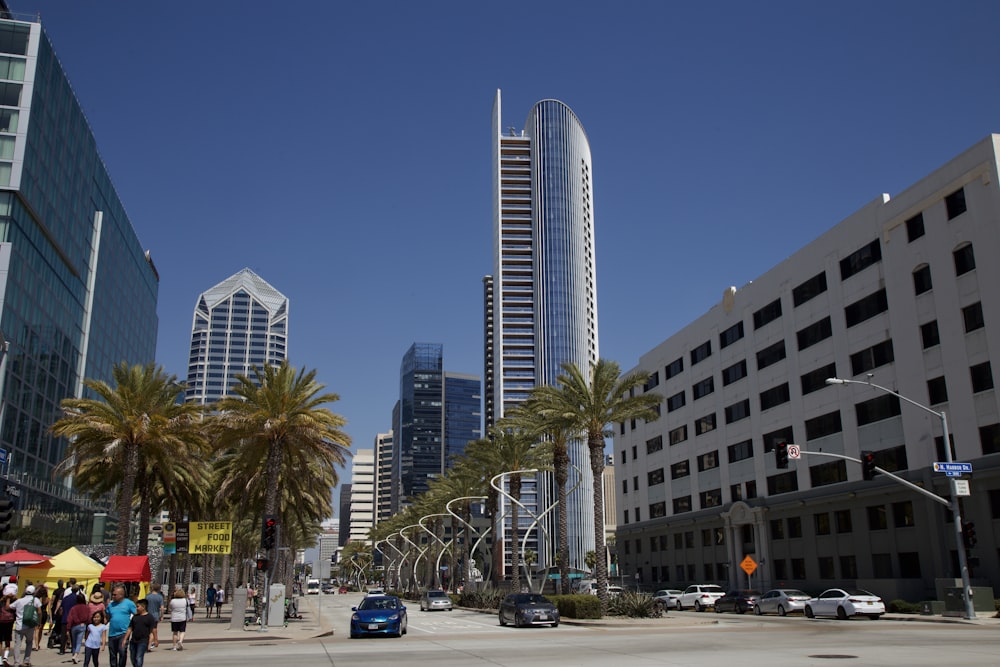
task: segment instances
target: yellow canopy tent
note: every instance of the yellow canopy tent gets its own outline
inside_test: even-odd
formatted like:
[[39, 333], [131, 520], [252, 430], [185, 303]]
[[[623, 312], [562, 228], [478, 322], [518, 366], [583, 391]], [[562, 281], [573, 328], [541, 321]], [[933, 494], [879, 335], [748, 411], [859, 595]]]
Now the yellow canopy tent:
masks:
[[69, 578], [75, 578], [78, 585], [82, 586], [85, 594], [89, 595], [91, 589], [100, 579], [104, 566], [97, 561], [89, 557], [74, 547], [70, 548], [44, 562], [19, 568], [18, 577], [19, 594], [23, 594], [24, 588], [29, 582], [36, 586], [40, 583], [44, 583], [49, 591], [55, 590], [59, 579], [68, 584]]

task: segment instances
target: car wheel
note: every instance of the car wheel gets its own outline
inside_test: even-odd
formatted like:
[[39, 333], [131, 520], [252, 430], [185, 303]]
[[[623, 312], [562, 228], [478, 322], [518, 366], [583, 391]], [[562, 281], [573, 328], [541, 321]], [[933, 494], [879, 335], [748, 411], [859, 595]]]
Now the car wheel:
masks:
[[872, 620], [879, 620], [881, 615], [879, 614], [870, 614], [869, 617]]
[[845, 609], [841, 606], [838, 606], [837, 611], [837, 618], [840, 620], [847, 620], [848, 616]]
[[755, 605], [754, 607], [754, 611], [755, 615], [759, 616], [763, 613], [759, 605]]
[[695, 611], [697, 612], [701, 612], [705, 609], [704, 608], [700, 602], [701, 601], [695, 601]]
[[779, 605], [777, 609], [777, 612], [779, 616], [786, 616], [787, 613], [783, 606]]
[[506, 626], [507, 622], [502, 612], [500, 612], [499, 615], [499, 624], [502, 626]]
[[683, 611], [683, 606], [680, 600], [679, 599], [676, 603], [676, 607], [677, 611]]
[[738, 614], [744, 614], [746, 610], [746, 608], [740, 604], [738, 604], [735, 609]]
[[815, 617], [812, 609], [811, 606], [807, 605], [804, 610], [805, 615], [806, 617], [811, 619]]
[[720, 605], [716, 604], [714, 608], [716, 613], [719, 614], [721, 614], [723, 610], [722, 609]]
[[554, 621], [556, 622], [553, 622], [551, 627], [553, 627], [554, 628], [559, 626], [559, 621]]

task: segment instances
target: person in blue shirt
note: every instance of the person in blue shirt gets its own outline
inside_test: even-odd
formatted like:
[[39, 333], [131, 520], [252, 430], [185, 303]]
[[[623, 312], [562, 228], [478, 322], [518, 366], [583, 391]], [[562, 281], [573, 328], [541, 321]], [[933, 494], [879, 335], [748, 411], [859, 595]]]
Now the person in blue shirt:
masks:
[[107, 641], [110, 657], [110, 667], [127, 667], [127, 645], [124, 640], [130, 624], [132, 616], [137, 613], [137, 608], [133, 601], [125, 597], [125, 587], [117, 584], [112, 591], [112, 601], [108, 604], [106, 609], [108, 620], [108, 637]]
[[210, 583], [206, 591], [206, 618], [210, 618], [212, 611], [215, 606], [216, 596], [215, 583]]

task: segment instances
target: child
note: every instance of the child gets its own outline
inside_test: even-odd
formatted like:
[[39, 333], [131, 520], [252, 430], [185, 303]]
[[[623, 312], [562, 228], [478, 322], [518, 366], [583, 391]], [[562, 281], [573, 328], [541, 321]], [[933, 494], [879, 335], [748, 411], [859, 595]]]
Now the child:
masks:
[[144, 599], [136, 601], [137, 613], [132, 618], [125, 636], [124, 643], [128, 646], [132, 667], [143, 667], [144, 658], [155, 623], [154, 617], [148, 613], [148, 602]]
[[92, 657], [94, 667], [99, 667], [98, 660], [100, 652], [104, 650], [106, 646], [108, 627], [104, 620], [104, 615], [103, 611], [95, 611], [91, 618], [91, 621], [86, 630], [84, 667], [88, 667]]

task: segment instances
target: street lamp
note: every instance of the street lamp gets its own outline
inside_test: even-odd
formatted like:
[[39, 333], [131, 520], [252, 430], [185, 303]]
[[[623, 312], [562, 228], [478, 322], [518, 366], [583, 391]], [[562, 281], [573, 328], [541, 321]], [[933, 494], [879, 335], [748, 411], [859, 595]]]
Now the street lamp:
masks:
[[[490, 481], [490, 486], [496, 490], [501, 495], [507, 499], [512, 503], [517, 505], [531, 516], [535, 517], [534, 513], [525, 505], [515, 498], [503, 488], [502, 478], [506, 475], [537, 473], [539, 469], [524, 469], [520, 470], [506, 471], [493, 476]], [[522, 563], [524, 559], [524, 546], [521, 547], [518, 554], [518, 545], [515, 544], [512, 553], [512, 568], [517, 568], [520, 566], [514, 563], [515, 559], [514, 554], [517, 553]], [[497, 485], [496, 480], [501, 478], [501, 484]], [[526, 541], [521, 543], [526, 546]], [[501, 522], [504, 517], [500, 517]]]
[[[962, 520], [955, 481], [954, 477], [949, 477], [950, 505], [952, 511], [963, 590], [967, 619], [976, 619], [972, 598], [971, 585], [962, 535]], [[940, 419], [942, 427], [944, 447], [944, 457], [946, 462], [953, 462], [947, 419], [945, 412], [938, 412], [890, 389], [872, 382], [870, 374], [866, 381], [851, 380], [833, 377], [825, 380], [827, 385], [845, 385], [850, 384], [865, 385], [897, 397], [899, 399], [935, 416]]]
[[[466, 528], [466, 533], [465, 546], [468, 547], [469, 543], [469, 537], [468, 530], [479, 533], [472, 524], [467, 522], [450, 508], [451, 504], [458, 501], [479, 500], [486, 500], [488, 496], [465, 496], [463, 497], [458, 497], [448, 501], [445, 506], [446, 512], [463, 524]], [[472, 547], [468, 554], [467, 562], [465, 564], [465, 570], [464, 581], [468, 582], [472, 575], [472, 562], [474, 559], [476, 550], [486, 533], [484, 532]]]
[[[442, 517], [451, 516], [450, 513], [433, 513], [421, 517], [418, 521], [419, 526], [438, 542], [442, 547], [435, 564], [435, 572], [432, 578], [432, 584], [437, 584], [440, 580], [440, 565], [441, 559], [447, 549], [448, 545], [436, 535], [436, 533], [427, 528], [423, 523], [425, 519], [433, 517]], [[454, 578], [454, 572], [451, 577]]]

